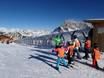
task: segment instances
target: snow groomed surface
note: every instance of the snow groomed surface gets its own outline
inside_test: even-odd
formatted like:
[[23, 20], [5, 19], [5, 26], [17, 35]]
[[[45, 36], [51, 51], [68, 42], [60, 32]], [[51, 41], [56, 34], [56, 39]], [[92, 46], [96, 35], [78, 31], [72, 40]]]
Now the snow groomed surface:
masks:
[[[38, 47], [37, 49], [35, 46], [35, 48], [31, 46], [30, 47], [28, 46], [22, 46], [14, 43], [7, 45], [9, 44], [1, 44], [0, 42], [0, 78], [104, 78], [104, 71], [100, 70], [97, 70], [91, 67], [92, 62], [91, 59], [87, 60], [81, 59], [83, 60], [76, 60], [76, 62], [74, 68], [71, 67], [67, 68], [63, 66], [60, 66], [60, 69], [61, 73], [60, 73], [56, 70], [55, 69], [56, 61], [57, 57], [53, 54], [49, 53], [51, 52], [51, 49], [47, 49], [46, 47], [46, 49], [41, 47], [41, 48]], [[100, 67], [104, 67], [104, 55], [102, 55], [102, 60], [100, 61], [99, 62]], [[82, 53], [81, 55], [83, 55]]]

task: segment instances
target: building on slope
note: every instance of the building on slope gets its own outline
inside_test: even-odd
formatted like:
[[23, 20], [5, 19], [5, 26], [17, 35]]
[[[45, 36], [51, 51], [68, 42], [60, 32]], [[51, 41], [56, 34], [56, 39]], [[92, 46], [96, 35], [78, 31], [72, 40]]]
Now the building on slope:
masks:
[[92, 44], [94, 43], [98, 43], [100, 47], [101, 50], [104, 51], [104, 19], [87, 19], [89, 20], [84, 20], [84, 21], [92, 24], [93, 26], [94, 27], [90, 30], [89, 35], [90, 38], [91, 36]]

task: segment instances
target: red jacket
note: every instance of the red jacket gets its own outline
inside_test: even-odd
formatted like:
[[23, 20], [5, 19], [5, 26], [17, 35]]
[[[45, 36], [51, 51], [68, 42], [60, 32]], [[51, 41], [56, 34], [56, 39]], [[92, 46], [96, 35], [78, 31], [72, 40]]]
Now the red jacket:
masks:
[[91, 47], [91, 40], [86, 40], [85, 43], [85, 48], [90, 49]]

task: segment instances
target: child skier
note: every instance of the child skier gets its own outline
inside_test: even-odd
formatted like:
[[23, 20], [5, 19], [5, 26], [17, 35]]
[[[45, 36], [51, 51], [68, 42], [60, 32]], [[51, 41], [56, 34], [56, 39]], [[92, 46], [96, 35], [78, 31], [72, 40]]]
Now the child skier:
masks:
[[76, 35], [73, 36], [74, 40], [72, 41], [74, 41], [75, 49], [74, 50], [77, 55], [77, 58], [80, 59], [81, 59], [81, 56], [79, 52], [80, 45], [81, 45], [79, 40], [78, 39]]
[[[55, 48], [56, 50], [58, 46], [63, 45], [63, 43], [62, 43], [64, 39], [63, 35], [61, 34], [62, 35], [59, 34], [57, 35], [53, 38], [54, 44], [55, 42], [55, 46], [54, 50], [51, 51], [56, 53], [58, 52], [55, 52]], [[62, 41], [62, 39], [63, 39], [63, 40]]]
[[74, 60], [74, 47], [75, 47], [73, 43], [74, 42], [68, 42], [68, 55], [67, 53], [68, 65], [69, 65], [75, 62], [73, 62]]
[[89, 37], [86, 37], [85, 46], [85, 56], [82, 58], [87, 59], [89, 58], [89, 55], [91, 47], [91, 41]]
[[61, 41], [61, 37], [58, 35], [57, 35], [53, 38], [54, 44], [55, 42], [55, 47], [60, 45]]
[[99, 69], [98, 62], [99, 61], [101, 57], [99, 47], [98, 45], [94, 45], [92, 56], [93, 62], [93, 67], [97, 69]]
[[63, 47], [60, 45], [61, 46], [57, 46], [57, 49], [56, 47], [55, 52], [57, 52], [57, 57], [58, 55], [56, 66], [56, 68], [59, 72], [59, 67], [60, 63], [63, 63], [67, 68], [68, 66], [68, 65], [64, 58], [65, 51]]

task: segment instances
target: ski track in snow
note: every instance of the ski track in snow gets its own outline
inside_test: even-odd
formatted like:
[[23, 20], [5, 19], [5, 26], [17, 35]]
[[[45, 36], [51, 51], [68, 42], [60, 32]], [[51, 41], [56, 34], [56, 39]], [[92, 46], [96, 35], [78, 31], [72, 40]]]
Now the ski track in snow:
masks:
[[[86, 66], [86, 61], [89, 64], [91, 64], [91, 59], [88, 60], [90, 61], [83, 60], [83, 59], [79, 61], [76, 61], [75, 65], [74, 67], [76, 68], [73, 68], [69, 67], [69, 69], [64, 67], [65, 66], [60, 66], [60, 69], [61, 73], [60, 73], [54, 68], [56, 64], [56, 59], [58, 58], [54, 55], [50, 54], [51, 50], [52, 49], [47, 49], [35, 48], [32, 46], [28, 47], [30, 46], [22, 46], [14, 43], [7, 45], [9, 44], [1, 44], [0, 42], [0, 78], [104, 78], [104, 72], [100, 70], [97, 70], [87, 65]], [[104, 60], [101, 60], [99, 63], [102, 68], [104, 65]], [[102, 56], [103, 57], [104, 59], [104, 56]]]

